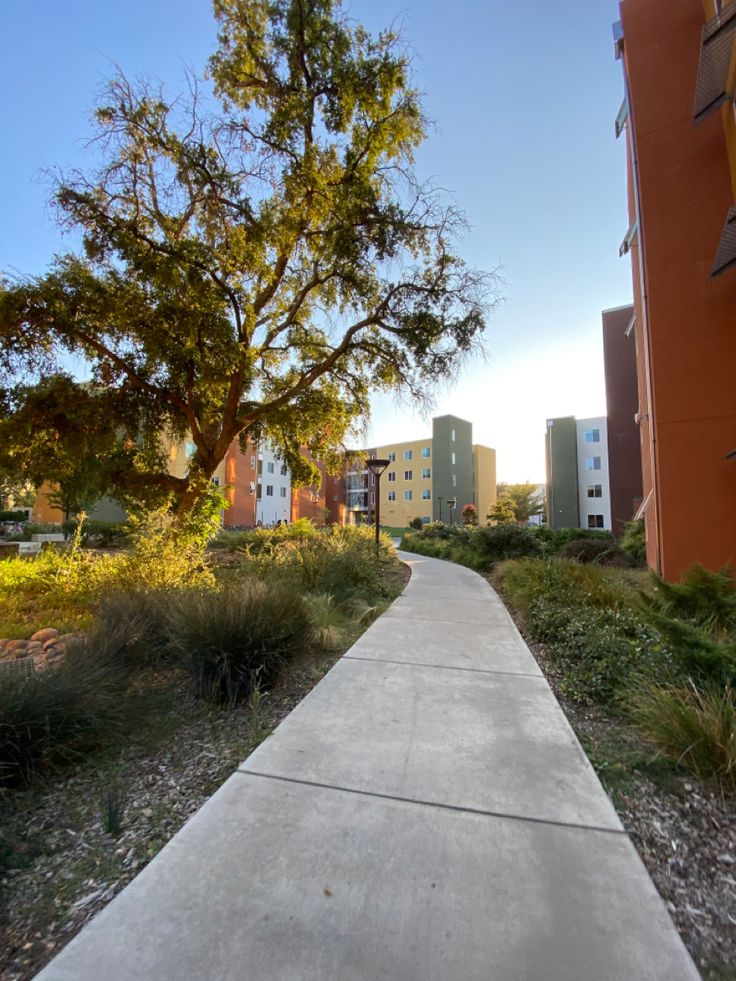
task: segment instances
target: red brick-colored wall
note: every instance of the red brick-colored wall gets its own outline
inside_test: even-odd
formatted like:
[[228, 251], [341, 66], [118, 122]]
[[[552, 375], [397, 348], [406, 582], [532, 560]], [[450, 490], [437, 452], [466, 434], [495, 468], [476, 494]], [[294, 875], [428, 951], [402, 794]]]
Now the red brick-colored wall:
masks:
[[620, 7], [624, 38], [623, 54], [630, 99], [630, 174], [632, 194], [638, 188], [639, 238], [632, 249], [643, 471], [649, 563], [674, 581], [696, 560], [713, 569], [736, 560], [736, 461], [725, 456], [736, 447], [736, 268], [711, 279], [710, 271], [728, 208], [734, 203], [722, 117], [717, 111], [696, 126], [693, 120], [693, 105], [704, 11], [702, 0], [623, 0]]

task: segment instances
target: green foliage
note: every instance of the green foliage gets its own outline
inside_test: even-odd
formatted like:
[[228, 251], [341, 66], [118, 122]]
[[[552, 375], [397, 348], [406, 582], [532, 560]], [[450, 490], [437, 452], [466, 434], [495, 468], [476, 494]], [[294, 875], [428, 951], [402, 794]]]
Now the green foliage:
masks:
[[281, 584], [250, 579], [218, 590], [191, 590], [173, 597], [167, 618], [170, 647], [191, 670], [197, 695], [217, 702], [232, 703], [247, 697], [256, 683], [270, 684], [283, 663], [304, 648], [312, 628], [303, 597]]
[[601, 538], [586, 538], [573, 539], [561, 545], [556, 554], [559, 558], [568, 559], [574, 559], [582, 563], [591, 563], [596, 561], [611, 549], [611, 543], [609, 539]]
[[646, 617], [667, 640], [679, 665], [682, 677], [688, 677], [702, 683], [736, 684], [736, 586], [730, 568], [715, 572], [696, 565], [686, 572], [679, 584], [669, 582], [651, 572], [652, 588], [647, 592], [641, 591], [639, 598], [641, 607]]
[[[129, 528], [126, 523], [89, 519], [85, 519], [82, 525], [82, 542], [85, 546], [101, 548], [121, 547], [129, 544]], [[62, 522], [61, 529], [67, 538], [73, 536], [80, 524], [79, 519], [75, 518]]]
[[526, 525], [530, 517], [543, 514], [545, 509], [544, 498], [537, 484], [528, 483], [514, 484], [500, 483], [497, 487], [498, 501], [510, 505], [510, 509], [513, 514], [513, 520], [522, 525]]
[[639, 519], [634, 521], [628, 522], [624, 529], [624, 533], [620, 541], [620, 547], [624, 551], [638, 564], [643, 565], [646, 560], [646, 541], [645, 524], [644, 519]]
[[130, 723], [138, 717], [141, 705], [128, 694], [127, 677], [119, 655], [123, 640], [112, 632], [98, 635], [95, 642], [70, 644], [66, 653], [58, 662], [40, 672], [32, 673], [26, 664], [17, 662], [0, 669], [0, 781], [10, 785], [28, 782], [39, 767], [67, 763], [86, 753], [120, 741]]
[[25, 522], [25, 512], [18, 510], [0, 510], [0, 522]]
[[487, 513], [486, 517], [489, 523], [496, 525], [502, 525], [511, 524], [516, 521], [515, 514], [512, 502], [505, 498], [499, 498]]
[[680, 688], [672, 688], [651, 684], [640, 689], [631, 702], [630, 711], [642, 731], [666, 757], [683, 764], [701, 779], [714, 778], [727, 792], [736, 793], [736, 700], [732, 686], [707, 686], [701, 690], [693, 685]]
[[609, 545], [613, 544], [613, 537], [610, 531], [600, 531], [577, 528], [555, 529], [543, 526], [531, 529], [538, 541], [542, 543], [546, 555], [555, 555], [567, 543], [581, 539], [607, 541]]
[[462, 509], [461, 513], [463, 525], [468, 526], [478, 526], [478, 517], [477, 510], [474, 504], [466, 504]]
[[409, 527], [417, 530], [421, 531], [423, 527], [423, 523], [421, 517], [416, 517], [411, 519], [409, 523]]
[[470, 534], [469, 544], [485, 561], [487, 565], [508, 559], [539, 555], [543, 552], [541, 546], [531, 531], [516, 525], [500, 525], [496, 527], [479, 527]]
[[[493, 283], [486, 274], [469, 269], [451, 247], [465, 221], [437, 187], [419, 182], [413, 172], [414, 155], [425, 137], [425, 117], [410, 75], [410, 55], [392, 29], [373, 37], [350, 19], [338, 0], [296, 5], [268, 0], [215, 0], [219, 44], [209, 63], [213, 105], [201, 109], [192, 79], [189, 98], [168, 98], [158, 85], [113, 78], [94, 113], [102, 166], [89, 176], [75, 172], [59, 179], [53, 198], [64, 226], [82, 234], [83, 254], [59, 256], [46, 276], [1, 284], [0, 318], [4, 342], [0, 366], [7, 374], [23, 355], [58, 363], [61, 351], [84, 357], [92, 367], [93, 385], [60, 388], [55, 404], [62, 420], [71, 419], [79, 406], [105, 402], [108, 412], [91, 412], [85, 434], [96, 460], [108, 461], [100, 449], [113, 439], [115, 498], [176, 497], [180, 516], [195, 506], [234, 438], [270, 438], [298, 483], [314, 484], [317, 470], [300, 451], [306, 446], [336, 472], [353, 423], [368, 412], [371, 391], [399, 389], [420, 398], [480, 345]], [[159, 437], [162, 431], [191, 439], [196, 448], [185, 476], [169, 474]], [[28, 399], [17, 387], [11, 391], [5, 420], [10, 428], [23, 417]], [[55, 432], [40, 402], [43, 433]], [[74, 442], [60, 439], [67, 453], [74, 455]]]

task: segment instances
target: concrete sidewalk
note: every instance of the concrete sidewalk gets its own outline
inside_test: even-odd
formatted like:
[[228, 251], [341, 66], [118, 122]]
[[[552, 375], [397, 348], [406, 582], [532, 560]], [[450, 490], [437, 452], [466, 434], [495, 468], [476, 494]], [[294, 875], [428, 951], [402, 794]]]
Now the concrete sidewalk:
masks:
[[461, 566], [401, 553], [414, 572], [405, 592], [147, 867], [38, 977], [44, 981], [215, 981], [328, 981], [618, 981], [698, 979], [698, 975], [657, 893], [535, 661], [498, 598], [482, 578]]

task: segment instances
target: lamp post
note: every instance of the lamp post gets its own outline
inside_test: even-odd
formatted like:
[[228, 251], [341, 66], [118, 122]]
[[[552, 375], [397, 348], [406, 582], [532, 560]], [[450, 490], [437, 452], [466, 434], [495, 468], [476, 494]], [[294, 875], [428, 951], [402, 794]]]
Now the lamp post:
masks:
[[376, 483], [375, 498], [376, 502], [375, 513], [375, 542], [377, 555], [379, 551], [380, 519], [380, 477], [391, 461], [387, 459], [382, 459], [372, 458], [367, 461], [367, 467], [376, 476]]
[[442, 503], [444, 499], [443, 497], [439, 496], [438, 495], [437, 501], [438, 499], [439, 507], [439, 522], [442, 522]]

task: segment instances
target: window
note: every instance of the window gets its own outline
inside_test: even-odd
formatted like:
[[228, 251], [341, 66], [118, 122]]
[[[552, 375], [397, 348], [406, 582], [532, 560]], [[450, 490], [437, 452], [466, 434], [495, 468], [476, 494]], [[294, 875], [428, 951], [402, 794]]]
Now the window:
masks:
[[370, 480], [370, 484], [372, 487], [375, 486], [376, 481], [376, 477], [374, 472], [371, 472]]
[[256, 464], [256, 459], [254, 455], [250, 455], [250, 466], [251, 468], [255, 468]]
[[426, 515], [421, 517], [423, 518], [421, 519], [423, 524], [429, 524], [431, 520], [430, 516]]
[[588, 471], [601, 470], [601, 459], [600, 455], [595, 457], [587, 458], [585, 460], [585, 469]]
[[411, 450], [405, 450], [404, 453], [404, 460], [412, 460], [413, 456], [413, 451]]
[[262, 485], [259, 483], [257, 487], [257, 491], [256, 494], [257, 500], [261, 500], [262, 496]]
[[412, 480], [413, 478], [413, 471], [411, 470], [408, 470], [404, 471], [404, 479], [407, 480]]
[[220, 478], [214, 475], [211, 479], [212, 484], [215, 486], [220, 486]]
[[422, 469], [422, 478], [427, 479], [431, 477], [431, 468], [427, 467]]
[[604, 526], [604, 516], [600, 514], [589, 514], [588, 517], [588, 528], [591, 529], [597, 528], [602, 529]]
[[388, 493], [388, 501], [393, 503], [396, 499], [396, 491], [391, 489]]
[[396, 472], [392, 471], [388, 473], [388, 481], [391, 482], [395, 482], [396, 480]]
[[421, 457], [424, 459], [429, 459], [431, 456], [431, 448], [429, 447], [424, 447], [421, 451]]
[[423, 490], [422, 491], [422, 500], [430, 500], [431, 498], [431, 492], [429, 489], [425, 489]]
[[395, 452], [391, 452], [387, 454], [387, 459], [391, 462], [395, 462], [396, 458], [396, 456]]
[[286, 476], [288, 472], [288, 468], [287, 468], [286, 464], [282, 464], [280, 468], [280, 473], [282, 476]]
[[411, 490], [408, 490], [404, 491], [404, 500], [407, 501], [412, 501], [413, 497], [413, 494]]
[[585, 443], [596, 443], [600, 442], [600, 429], [591, 429], [589, 430], [585, 430], [584, 435], [584, 439]]
[[262, 470], [263, 466], [262, 459], [259, 457], [257, 465], [257, 472], [259, 475], [262, 474]]
[[456, 476], [454, 473], [452, 476], [452, 486], [455, 487], [456, 487]]
[[375, 506], [375, 492], [371, 492], [370, 498], [370, 502], [371, 506]]
[[269, 461], [268, 463], [267, 461], [267, 472], [271, 474], [275, 473], [275, 465], [273, 461]]
[[456, 440], [456, 433], [455, 429], [452, 429], [451, 432], [451, 438], [452, 442], [455, 442]]
[[282, 498], [286, 498], [287, 494], [287, 488], [285, 487], [281, 487], [280, 490], [280, 497]]
[[456, 455], [455, 451], [452, 451], [451, 458], [452, 456], [452, 465], [456, 465]]
[[592, 485], [587, 485], [587, 498], [602, 498], [602, 485], [598, 484]]
[[273, 496], [273, 485], [266, 485], [266, 496]]

